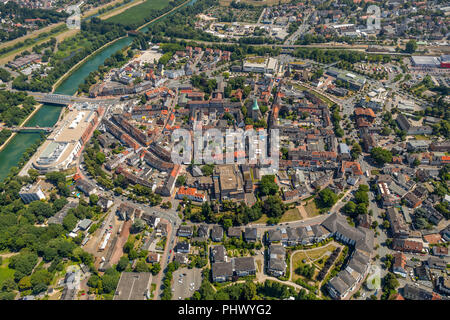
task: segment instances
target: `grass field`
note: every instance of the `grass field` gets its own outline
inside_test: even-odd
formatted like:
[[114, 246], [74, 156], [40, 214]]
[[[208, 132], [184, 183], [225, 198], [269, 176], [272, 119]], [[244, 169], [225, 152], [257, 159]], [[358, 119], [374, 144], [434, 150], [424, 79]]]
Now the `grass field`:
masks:
[[313, 201], [308, 202], [306, 206], [304, 206], [305, 209], [309, 218], [319, 215], [319, 210], [316, 206], [314, 199]]
[[[293, 270], [296, 270], [300, 265], [307, 264], [313, 264], [317, 267], [313, 278], [315, 278], [323, 266], [324, 262], [323, 260], [321, 264], [317, 261], [326, 257], [326, 253], [329, 252], [330, 255], [337, 247], [335, 244], [331, 243], [326, 245], [322, 247], [310, 249], [311, 250], [301, 251], [297, 252], [291, 257]], [[300, 278], [306, 281], [312, 281], [304, 277], [293, 272], [292, 280], [294, 281], [299, 278]]]
[[145, 23], [147, 18], [152, 10], [158, 10], [162, 9], [167, 6], [169, 1], [165, 0], [148, 0], [141, 4], [132, 7], [119, 14], [115, 15], [115, 16], [105, 20], [109, 22], [119, 23], [123, 25], [141, 25]]
[[9, 278], [13, 278], [15, 270], [8, 268], [9, 260], [8, 258], [4, 258], [1, 266], [0, 267], [0, 284], [5, 280]]
[[302, 217], [298, 209], [296, 208], [294, 208], [289, 210], [284, 213], [280, 220], [280, 223], [289, 222], [293, 221], [302, 220]]

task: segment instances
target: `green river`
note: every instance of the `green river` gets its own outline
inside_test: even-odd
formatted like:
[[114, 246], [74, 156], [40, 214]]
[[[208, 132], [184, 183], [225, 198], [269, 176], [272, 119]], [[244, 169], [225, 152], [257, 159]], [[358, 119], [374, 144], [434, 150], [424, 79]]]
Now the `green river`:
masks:
[[[86, 61], [56, 88], [55, 93], [69, 95], [74, 95], [77, 91], [79, 86], [89, 74], [91, 72], [98, 69], [99, 66], [103, 64], [106, 59], [119, 50], [131, 44], [133, 38], [128, 36], [117, 41], [104, 48]], [[0, 182], [8, 175], [11, 168], [17, 165], [22, 155], [28, 147], [39, 140], [40, 133], [18, 133], [0, 153]], [[49, 104], [44, 104], [36, 113], [34, 116], [27, 121], [26, 126], [52, 127], [57, 121], [63, 107]], [[140, 30], [142, 32], [146, 32], [151, 24], [150, 24]], [[192, 0], [187, 5], [191, 5], [197, 0]]]

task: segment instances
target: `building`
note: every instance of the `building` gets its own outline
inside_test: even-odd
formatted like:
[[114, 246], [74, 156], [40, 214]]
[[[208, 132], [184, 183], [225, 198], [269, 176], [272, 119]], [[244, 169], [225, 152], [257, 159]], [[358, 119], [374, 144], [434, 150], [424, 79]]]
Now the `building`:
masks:
[[211, 256], [211, 262], [214, 263], [226, 262], [228, 261], [225, 248], [223, 245], [219, 245], [210, 248]]
[[430, 126], [413, 126], [406, 117], [402, 114], [401, 114], [397, 116], [396, 121], [399, 126], [401, 130], [405, 131], [408, 135], [427, 135], [432, 134], [433, 130]]
[[212, 278], [213, 282], [223, 282], [232, 280], [233, 274], [233, 264], [230, 260], [230, 262], [223, 262], [213, 263], [212, 266]]
[[417, 241], [406, 239], [399, 239], [395, 238], [393, 241], [392, 246], [393, 250], [395, 250], [405, 252], [422, 253], [423, 249], [423, 244], [421, 241]]
[[286, 272], [287, 265], [285, 259], [286, 261], [286, 252], [285, 248], [281, 245], [270, 245], [268, 250], [269, 258], [267, 265], [267, 272], [272, 275], [277, 277], [284, 276]]
[[150, 286], [152, 279], [152, 274], [149, 272], [122, 272], [113, 300], [146, 300], [150, 299]]
[[388, 219], [390, 223], [390, 229], [393, 237], [398, 238], [407, 238], [409, 235], [409, 230], [404, 219], [402, 215], [398, 213], [396, 209], [392, 207], [391, 207], [386, 210], [386, 214]]
[[244, 72], [265, 73], [273, 74], [277, 72], [278, 68], [278, 60], [270, 57], [269, 58], [257, 57], [259, 58], [254, 58], [246, 60], [243, 65], [243, 70]]
[[19, 195], [22, 200], [25, 204], [27, 204], [34, 201], [41, 200], [45, 200], [46, 198], [39, 185], [39, 183], [37, 183], [38, 184], [24, 186], [19, 192]]
[[31, 165], [41, 173], [56, 171], [65, 170], [74, 165], [74, 161], [77, 157], [82, 147], [87, 141], [98, 124], [98, 118], [99, 114], [97, 110], [89, 109], [84, 105], [69, 109], [69, 113], [64, 116], [63, 120], [59, 121], [54, 129], [43, 144], [38, 150], [35, 159]]
[[254, 228], [247, 227], [244, 231], [244, 240], [247, 242], [255, 242], [258, 240], [257, 229], [258, 228]]
[[204, 194], [197, 192], [197, 188], [192, 188], [180, 187], [176, 195], [176, 199], [180, 199], [181, 201], [185, 197], [190, 200], [193, 201], [199, 202], [203, 202], [206, 200], [206, 196]]
[[394, 262], [392, 267], [393, 269], [393, 273], [397, 274], [403, 277], [404, 278], [406, 278], [408, 273], [407, 272], [405, 268], [406, 266], [406, 257], [403, 253], [399, 252], [399, 253], [394, 254]]
[[211, 237], [212, 241], [216, 242], [220, 242], [223, 240], [224, 232], [223, 228], [220, 226], [213, 226], [211, 230]]
[[402, 295], [405, 299], [410, 300], [440, 300], [440, 297], [436, 294], [427, 290], [408, 284], [407, 283], [403, 289], [402, 287]]
[[182, 237], [188, 237], [188, 238], [192, 237], [193, 233], [193, 226], [181, 225], [178, 230], [177, 235], [177, 236]]
[[178, 242], [174, 250], [179, 253], [189, 253], [190, 251], [190, 244], [187, 242]]
[[233, 264], [233, 270], [236, 276], [239, 276], [237, 277], [252, 275], [256, 273], [256, 265], [254, 259], [254, 257], [237, 257], [232, 260]]
[[76, 188], [83, 192], [86, 196], [91, 196], [89, 195], [94, 194], [97, 192], [97, 188], [86, 180], [79, 178], [81, 179], [77, 179], [75, 183]]
[[441, 65], [440, 61], [438, 57], [428, 56], [411, 56], [411, 62], [414, 67], [423, 68], [439, 68]]

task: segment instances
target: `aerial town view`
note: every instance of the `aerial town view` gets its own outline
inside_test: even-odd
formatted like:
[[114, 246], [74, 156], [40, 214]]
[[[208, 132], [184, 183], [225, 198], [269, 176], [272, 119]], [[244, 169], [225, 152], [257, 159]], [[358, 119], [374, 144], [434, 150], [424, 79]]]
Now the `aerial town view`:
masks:
[[189, 300], [261, 301], [301, 300], [450, 300], [450, 2], [439, 0], [0, 0], [0, 300], [176, 300], [171, 303], [185, 306], [178, 314], [190, 314]]

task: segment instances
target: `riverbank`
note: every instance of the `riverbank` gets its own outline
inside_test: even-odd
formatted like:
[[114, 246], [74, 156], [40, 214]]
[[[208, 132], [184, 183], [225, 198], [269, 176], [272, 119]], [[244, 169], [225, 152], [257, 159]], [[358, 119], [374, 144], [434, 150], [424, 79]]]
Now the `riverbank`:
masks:
[[[115, 42], [127, 37], [128, 36], [123, 36], [105, 44], [101, 47], [94, 51], [90, 54], [81, 60], [71, 68], [63, 75], [59, 78], [57, 82], [52, 86], [52, 93], [54, 93], [55, 89], [70, 76], [77, 70], [81, 67], [81, 65], [85, 63], [89, 59], [97, 54], [107, 47], [115, 43]], [[76, 95], [76, 91], [75, 93], [72, 95]]]

